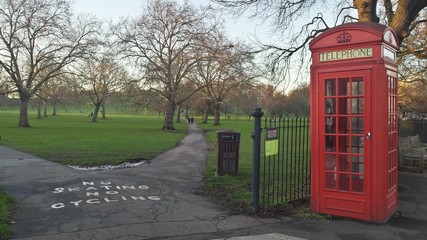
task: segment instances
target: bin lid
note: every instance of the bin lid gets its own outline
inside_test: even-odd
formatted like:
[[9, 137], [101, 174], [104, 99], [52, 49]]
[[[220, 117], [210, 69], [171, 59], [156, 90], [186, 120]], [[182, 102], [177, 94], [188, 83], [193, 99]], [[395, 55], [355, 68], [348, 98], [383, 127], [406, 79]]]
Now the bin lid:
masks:
[[218, 132], [216, 133], [222, 133], [220, 134], [225, 133], [225, 134], [228, 133], [235, 133], [233, 134], [237, 133], [240, 134], [240, 133], [231, 129], [221, 129], [216, 131]]

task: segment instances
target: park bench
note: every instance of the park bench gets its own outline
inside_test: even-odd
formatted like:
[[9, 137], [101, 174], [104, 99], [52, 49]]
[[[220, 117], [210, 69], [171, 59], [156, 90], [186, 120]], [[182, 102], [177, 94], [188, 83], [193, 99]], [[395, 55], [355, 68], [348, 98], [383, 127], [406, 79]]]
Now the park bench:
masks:
[[418, 135], [412, 136], [401, 138], [399, 138], [399, 157], [401, 165], [402, 171], [407, 171], [414, 172], [423, 173], [425, 164], [425, 161], [427, 161], [427, 144], [421, 143]]

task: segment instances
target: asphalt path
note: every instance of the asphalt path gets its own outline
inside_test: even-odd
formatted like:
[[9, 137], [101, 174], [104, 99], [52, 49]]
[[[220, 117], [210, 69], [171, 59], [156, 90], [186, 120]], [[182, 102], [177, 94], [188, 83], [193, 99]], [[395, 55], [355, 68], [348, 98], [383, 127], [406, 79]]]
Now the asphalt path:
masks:
[[186, 136], [178, 146], [158, 156], [151, 162], [132, 168], [98, 171], [87, 171], [71, 169], [70, 167], [44, 160], [0, 145], [0, 186], [16, 200], [16, 206], [12, 214], [12, 229], [14, 239], [157, 239], [173, 238], [192, 239], [200, 239], [199, 234], [208, 234], [207, 239], [222, 236], [222, 232], [263, 225], [278, 220], [257, 219], [245, 216], [232, 216], [223, 211], [217, 202], [196, 194], [201, 187], [207, 152], [207, 144], [202, 131], [195, 125], [191, 125]]
[[334, 218], [328, 220], [300, 219], [283, 216], [276, 218], [258, 218], [240, 215], [231, 215], [224, 211], [220, 204], [214, 200], [198, 194], [203, 178], [207, 154], [207, 144], [202, 131], [195, 125], [191, 125], [185, 138], [174, 148], [158, 156], [151, 162], [132, 168], [96, 171], [75, 170], [67, 166], [47, 161], [0, 145], [0, 186], [17, 201], [12, 213], [13, 239], [32, 239], [36, 240], [63, 239], [105, 240], [114, 239], [172, 239], [176, 240], [195, 239], [342, 239], [427, 239], [427, 175], [404, 173], [399, 174], [399, 201], [402, 217], [385, 224], [375, 224], [346, 219]]

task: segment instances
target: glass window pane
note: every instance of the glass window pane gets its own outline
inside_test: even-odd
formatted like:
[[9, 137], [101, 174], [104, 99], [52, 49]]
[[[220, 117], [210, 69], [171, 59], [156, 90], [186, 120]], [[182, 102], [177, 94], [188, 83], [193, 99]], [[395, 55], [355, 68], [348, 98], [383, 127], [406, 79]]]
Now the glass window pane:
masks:
[[338, 152], [344, 153], [348, 153], [349, 151], [349, 136], [338, 136]]
[[352, 156], [352, 162], [353, 160], [352, 167], [352, 172], [354, 173], [358, 173], [363, 174], [364, 172], [364, 157], [362, 156]]
[[398, 115], [394, 115], [394, 116], [393, 120], [394, 118], [393, 122], [394, 126], [394, 131], [397, 131], [398, 129]]
[[339, 174], [339, 190], [346, 191], [350, 191], [350, 174]]
[[338, 161], [339, 169], [337, 169], [341, 172], [349, 172], [350, 170], [350, 156], [348, 155], [339, 155], [338, 157]]
[[327, 98], [325, 101], [325, 114], [329, 115], [334, 114], [335, 114], [335, 108], [336, 104], [335, 101], [336, 101], [335, 99]]
[[392, 152], [390, 151], [394, 150], [394, 136], [393, 134], [389, 134], [388, 139], [388, 152]]
[[344, 134], [349, 133], [350, 123], [349, 121], [350, 117], [339, 117], [338, 120], [338, 133], [342, 133]]
[[336, 169], [336, 155], [328, 154], [326, 154], [325, 157], [325, 169], [331, 171], [335, 171]]
[[343, 96], [347, 96], [349, 95], [349, 91], [350, 87], [349, 80], [348, 78], [342, 78], [338, 79], [338, 95]]
[[338, 113], [341, 114], [348, 114], [349, 112], [349, 103], [350, 99], [348, 98], [339, 98], [338, 100], [338, 104], [337, 109], [338, 107]]
[[352, 117], [352, 133], [355, 134], [362, 134], [364, 130], [364, 118], [362, 117]]
[[364, 191], [364, 179], [363, 175], [353, 175], [352, 184], [352, 192], [356, 192], [363, 193]]
[[335, 191], [336, 187], [336, 179], [337, 174], [333, 172], [326, 172], [325, 175], [325, 188], [328, 189], [334, 189]]
[[364, 141], [363, 137], [359, 136], [352, 136], [352, 153], [359, 154], [363, 154], [364, 150]]
[[352, 105], [351, 107], [353, 115], [354, 114], [363, 114], [364, 112], [364, 98], [353, 98], [351, 103]]
[[364, 93], [364, 83], [363, 78], [359, 77], [352, 79], [352, 95], [363, 95]]
[[336, 152], [336, 136], [327, 135], [325, 138], [326, 150], [328, 152]]
[[335, 90], [335, 79], [326, 79], [325, 82], [325, 96], [334, 96], [336, 95]]
[[325, 132], [326, 134], [331, 133], [335, 133], [336, 118], [332, 117], [326, 117], [325, 120]]
[[360, 137], [358, 136], [354, 136], [350, 137], [352, 138], [352, 146], [353, 148], [361, 146], [360, 145]]

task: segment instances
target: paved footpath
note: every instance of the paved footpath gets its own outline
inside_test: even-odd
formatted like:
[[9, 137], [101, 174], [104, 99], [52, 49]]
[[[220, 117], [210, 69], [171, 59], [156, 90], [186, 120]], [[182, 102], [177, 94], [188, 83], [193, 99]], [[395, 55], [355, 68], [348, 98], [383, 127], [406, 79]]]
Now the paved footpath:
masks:
[[286, 217], [264, 219], [226, 213], [217, 202], [196, 194], [201, 185], [206, 162], [207, 144], [202, 131], [195, 125], [191, 125], [187, 135], [178, 146], [156, 157], [151, 163], [132, 168], [100, 171], [88, 171], [76, 170], [7, 148], [0, 146], [0, 185], [5, 191], [16, 199], [16, 206], [12, 213], [12, 229], [14, 239], [33, 239], [37, 240], [62, 239], [106, 240], [113, 239], [232, 239], [236, 240], [245, 239], [370, 239], [427, 239], [427, 188], [427, 175], [416, 175], [405, 175], [401, 175], [403, 194], [401, 203], [403, 214], [402, 220], [380, 225], [342, 219], [324, 220], [303, 220]]

